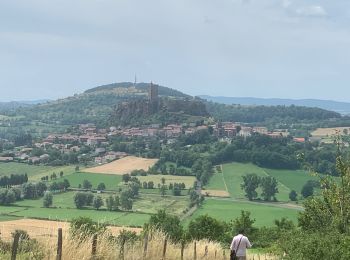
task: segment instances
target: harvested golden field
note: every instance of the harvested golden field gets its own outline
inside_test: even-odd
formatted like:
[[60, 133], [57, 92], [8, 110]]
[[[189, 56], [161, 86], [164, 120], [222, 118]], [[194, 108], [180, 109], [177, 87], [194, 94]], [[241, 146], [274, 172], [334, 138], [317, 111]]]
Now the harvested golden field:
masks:
[[[0, 233], [1, 231], [0, 237], [6, 240], [11, 239], [11, 233], [17, 230], [23, 230], [27, 232], [30, 237], [38, 239], [48, 237], [53, 237], [57, 236], [58, 228], [62, 228], [63, 232], [68, 232], [69, 227], [70, 223], [68, 222], [51, 221], [47, 220], [27, 219], [22, 219], [18, 220], [0, 222]], [[127, 230], [134, 231], [139, 234], [143, 230], [140, 228], [118, 227], [112, 226], [108, 226], [108, 230], [114, 235], [116, 235], [123, 229]]]
[[201, 191], [202, 195], [206, 196], [215, 197], [230, 197], [230, 195], [227, 191], [223, 190], [203, 190]]
[[158, 160], [159, 159], [149, 159], [132, 156], [128, 156], [121, 159], [114, 161], [110, 163], [95, 167], [91, 168], [84, 169], [84, 172], [93, 173], [97, 173], [112, 174], [121, 175], [132, 172], [134, 170], [141, 170], [141, 169], [146, 171], [155, 164]]
[[310, 134], [314, 137], [328, 137], [333, 136], [338, 134], [343, 135], [345, 131], [346, 132], [350, 134], [350, 127], [338, 127], [334, 128], [318, 128]]

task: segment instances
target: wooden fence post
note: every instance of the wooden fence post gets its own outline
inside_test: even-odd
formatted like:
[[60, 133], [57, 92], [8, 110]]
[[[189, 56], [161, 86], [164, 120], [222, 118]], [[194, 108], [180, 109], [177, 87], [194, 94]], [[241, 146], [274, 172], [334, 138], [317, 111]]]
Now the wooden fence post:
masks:
[[226, 259], [226, 253], [224, 249], [223, 252], [223, 259]]
[[148, 246], [148, 235], [149, 237], [148, 231], [145, 235], [144, 240], [144, 246], [143, 255], [143, 259], [146, 259]]
[[197, 254], [196, 241], [194, 243], [194, 258], [192, 259], [196, 260], [197, 258]]
[[184, 254], [185, 244], [183, 241], [181, 244], [181, 260], [183, 260]]
[[62, 258], [62, 241], [63, 243], [62, 238], [62, 228], [59, 228], [58, 231], [58, 236], [57, 249], [57, 253], [56, 260], [61, 260]]
[[125, 242], [126, 242], [124, 237], [123, 236], [120, 247], [119, 259], [124, 260], [124, 252]]
[[92, 253], [92, 259], [95, 259], [96, 254], [97, 250], [97, 234], [94, 234], [92, 242], [92, 250], [91, 255]]
[[205, 249], [205, 251], [203, 257], [207, 257], [208, 255], [208, 247], [206, 244]]
[[166, 237], [164, 241], [163, 252], [162, 259], [164, 260], [166, 255], [167, 245], [167, 239]]
[[11, 260], [16, 260], [18, 246], [20, 237], [20, 233], [16, 232], [14, 238], [14, 243], [13, 241], [12, 249]]

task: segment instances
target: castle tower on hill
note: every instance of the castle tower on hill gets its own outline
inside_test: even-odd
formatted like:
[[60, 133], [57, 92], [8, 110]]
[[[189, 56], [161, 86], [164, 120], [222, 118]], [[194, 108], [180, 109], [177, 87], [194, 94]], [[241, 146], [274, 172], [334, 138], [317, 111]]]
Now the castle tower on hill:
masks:
[[151, 103], [155, 103], [158, 102], [158, 86], [153, 84], [152, 81], [149, 88], [149, 100]]
[[158, 86], [153, 84], [152, 81], [149, 88], [148, 98], [149, 96], [149, 112], [153, 114], [153, 113], [157, 113], [159, 110], [159, 105], [158, 90]]

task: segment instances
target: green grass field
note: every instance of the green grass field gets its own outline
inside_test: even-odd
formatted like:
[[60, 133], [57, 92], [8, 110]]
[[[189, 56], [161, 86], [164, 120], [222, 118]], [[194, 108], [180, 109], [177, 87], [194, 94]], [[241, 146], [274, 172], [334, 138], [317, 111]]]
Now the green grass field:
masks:
[[[317, 180], [317, 177], [311, 176], [308, 172], [301, 170], [281, 170], [269, 169], [261, 168], [257, 166], [250, 163], [246, 164], [240, 163], [230, 163], [222, 165], [223, 170], [222, 173], [218, 172], [215, 173], [210, 180], [209, 184], [205, 188], [209, 190], [226, 190], [225, 183], [226, 183], [228, 192], [229, 192], [232, 198], [239, 199], [245, 199], [244, 192], [240, 186], [243, 181], [242, 176], [247, 174], [254, 173], [261, 177], [271, 176], [277, 179], [278, 183], [278, 188], [279, 192], [277, 195], [277, 199], [280, 201], [289, 201], [289, 195], [290, 191], [294, 189], [296, 191], [300, 194], [300, 192], [304, 184], [309, 180]], [[259, 187], [257, 190], [258, 194], [262, 193]]]
[[33, 165], [29, 165], [25, 163], [9, 162], [11, 163], [0, 163], [0, 176], [14, 174], [22, 174], [27, 173], [29, 180], [36, 181], [40, 180], [40, 178], [47, 175], [49, 176], [54, 172], [58, 175], [60, 171], [64, 171], [64, 176], [69, 175], [73, 173], [75, 168], [74, 166], [62, 166], [56, 167], [39, 165], [37, 166]]
[[213, 176], [211, 178], [209, 183], [205, 188], [209, 190], [226, 190], [226, 186], [225, 185], [223, 176], [223, 172], [221, 172], [215, 171]]
[[101, 174], [92, 173], [76, 172], [62, 178], [66, 178], [70, 183], [71, 187], [78, 188], [79, 184], [83, 184], [83, 181], [86, 180], [90, 181], [92, 185], [93, 189], [96, 189], [99, 183], [103, 183], [106, 185], [106, 189], [109, 190], [117, 190], [119, 186], [118, 186], [121, 181], [122, 183], [122, 177], [121, 175]]
[[311, 176], [309, 172], [301, 170], [284, 170], [266, 169], [266, 171], [270, 176], [274, 177], [281, 183], [287, 187], [291, 190], [295, 190], [296, 192], [300, 194], [303, 185], [309, 180], [317, 180], [319, 179], [315, 176]]
[[[269, 175], [264, 169], [259, 167], [252, 164], [235, 163], [223, 164], [223, 176], [229, 192], [232, 198], [241, 199], [245, 199], [244, 192], [240, 186], [243, 180], [242, 176], [253, 173], [261, 177], [265, 177]], [[288, 201], [288, 197], [290, 189], [281, 183], [279, 183], [278, 186], [279, 192], [277, 195], [277, 199], [280, 201]], [[258, 188], [257, 191], [258, 193], [262, 193]]]
[[251, 217], [256, 220], [255, 224], [257, 227], [266, 226], [273, 226], [273, 221], [280, 218], [285, 217], [292, 220], [296, 223], [298, 212], [298, 210], [283, 208], [262, 204], [247, 202], [235, 202], [227, 200], [206, 199], [203, 204], [193, 215], [191, 219], [195, 218], [201, 215], [205, 215], [206, 214], [212, 217], [225, 221], [229, 221], [234, 219], [240, 216], [242, 210], [251, 212]]
[[[82, 209], [76, 209], [73, 199], [75, 192], [65, 192], [67, 193], [55, 194], [53, 200], [53, 206], [50, 208], [43, 208], [43, 199], [31, 200], [24, 200], [18, 202], [12, 206], [6, 207], [0, 207], [0, 221], [9, 220], [19, 218], [34, 218], [58, 220], [69, 221], [74, 218], [80, 216], [90, 217], [93, 220], [110, 224], [115, 225], [140, 226], [147, 222], [151, 214], [155, 213], [161, 209], [165, 209], [168, 213], [180, 216], [189, 203], [188, 197], [179, 197], [169, 196], [161, 197], [157, 195], [146, 194], [135, 200], [133, 207], [133, 212], [124, 212], [120, 211], [116, 212], [111, 212], [106, 210], [104, 205], [99, 211], [89, 207]], [[99, 194], [101, 197], [106, 198], [110, 194]]]

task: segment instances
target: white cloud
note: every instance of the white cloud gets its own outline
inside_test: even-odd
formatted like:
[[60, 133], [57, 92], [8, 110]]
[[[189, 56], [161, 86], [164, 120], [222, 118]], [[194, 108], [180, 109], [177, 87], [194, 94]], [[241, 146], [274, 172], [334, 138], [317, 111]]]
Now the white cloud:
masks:
[[289, 0], [283, 0], [282, 2], [282, 6], [285, 8], [287, 8], [293, 3]]
[[322, 17], [327, 16], [327, 12], [326, 11], [323, 7], [318, 5], [313, 5], [315, 6], [309, 6], [301, 7], [297, 9], [296, 10], [296, 14], [300, 16], [305, 16], [318, 17]]

